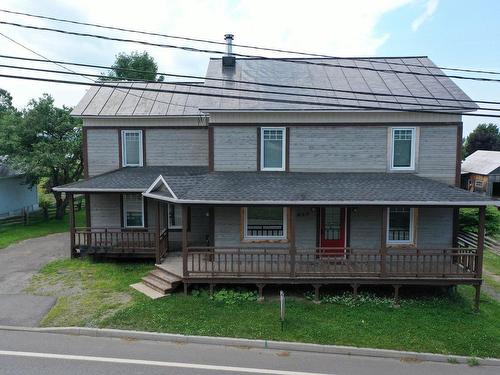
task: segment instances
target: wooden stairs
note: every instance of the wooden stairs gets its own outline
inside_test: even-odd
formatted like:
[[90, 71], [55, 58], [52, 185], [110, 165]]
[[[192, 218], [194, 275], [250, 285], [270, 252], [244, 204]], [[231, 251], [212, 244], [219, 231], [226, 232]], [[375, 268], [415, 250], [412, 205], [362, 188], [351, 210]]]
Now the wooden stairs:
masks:
[[141, 282], [130, 286], [135, 289], [153, 299], [161, 298], [167, 295], [177, 287], [182, 281], [181, 277], [170, 272], [160, 267], [156, 266], [156, 268], [147, 275], [143, 277]]

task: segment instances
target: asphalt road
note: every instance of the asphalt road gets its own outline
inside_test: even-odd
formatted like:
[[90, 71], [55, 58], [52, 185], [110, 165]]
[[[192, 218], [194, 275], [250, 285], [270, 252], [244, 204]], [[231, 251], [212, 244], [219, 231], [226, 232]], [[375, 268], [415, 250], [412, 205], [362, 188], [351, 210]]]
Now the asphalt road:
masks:
[[56, 297], [46, 296], [35, 296], [24, 293], [23, 290], [27, 287], [32, 276], [38, 272], [41, 267], [50, 261], [68, 256], [69, 252], [69, 233], [60, 233], [23, 241], [0, 250], [0, 325], [37, 326], [39, 322], [46, 314], [56, 301]]
[[181, 375], [238, 374], [311, 375], [326, 374], [349, 375], [367, 375], [436, 374], [440, 375], [457, 374], [499, 374], [499, 367], [487, 366], [470, 367], [466, 365], [442, 363], [403, 361], [399, 360], [324, 354], [265, 350], [194, 344], [186, 344], [91, 337], [55, 334], [7, 331], [0, 331], [0, 374], [35, 374], [39, 375], [80, 374], [121, 374], [177, 374]]

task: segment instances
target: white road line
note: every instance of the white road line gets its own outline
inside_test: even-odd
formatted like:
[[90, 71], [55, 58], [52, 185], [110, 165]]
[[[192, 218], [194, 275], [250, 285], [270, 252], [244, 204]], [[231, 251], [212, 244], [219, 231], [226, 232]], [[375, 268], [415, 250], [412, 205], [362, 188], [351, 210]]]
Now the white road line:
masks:
[[56, 359], [82, 361], [95, 362], [110, 363], [129, 364], [151, 366], [183, 368], [218, 371], [241, 372], [259, 374], [284, 375], [327, 375], [324, 373], [320, 373], [293, 371], [282, 370], [264, 369], [240, 367], [228, 366], [210, 365], [189, 363], [156, 361], [108, 357], [102, 357], [75, 355], [58, 354], [50, 353], [25, 352], [21, 351], [8, 351], [0, 350], [0, 355], [6, 356], [27, 357], [49, 359]]

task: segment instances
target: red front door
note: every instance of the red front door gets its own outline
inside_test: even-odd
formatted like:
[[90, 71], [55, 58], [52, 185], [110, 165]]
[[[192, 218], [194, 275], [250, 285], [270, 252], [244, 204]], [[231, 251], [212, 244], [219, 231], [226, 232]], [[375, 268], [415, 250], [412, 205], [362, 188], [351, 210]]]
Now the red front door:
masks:
[[322, 207], [320, 211], [320, 247], [325, 249], [321, 252], [332, 254], [344, 255], [345, 239], [346, 239], [345, 232], [345, 208], [335, 207]]

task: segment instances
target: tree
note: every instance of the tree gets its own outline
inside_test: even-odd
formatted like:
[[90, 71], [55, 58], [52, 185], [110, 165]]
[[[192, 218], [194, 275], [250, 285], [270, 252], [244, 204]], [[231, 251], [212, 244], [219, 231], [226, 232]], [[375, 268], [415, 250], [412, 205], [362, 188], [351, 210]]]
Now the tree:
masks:
[[[164, 81], [164, 76], [160, 75], [157, 78], [158, 66], [154, 59], [145, 51], [141, 53], [135, 51], [129, 54], [123, 52], [118, 54], [112, 67], [100, 80], [137, 80], [160, 81]], [[142, 72], [137, 72], [127, 71], [127, 69], [140, 71]]]
[[19, 113], [14, 113], [0, 118], [0, 155], [7, 155], [8, 162], [15, 169], [25, 173], [26, 182], [31, 185], [37, 184], [45, 177], [44, 189], [48, 192], [52, 192], [56, 202], [56, 218], [62, 219], [70, 198], [61, 193], [52, 191], [52, 187], [80, 180], [83, 171], [82, 148], [82, 135], [81, 120], [74, 118], [70, 115], [71, 109], [66, 107], [60, 108], [55, 107], [53, 98], [45, 93], [40, 99], [30, 101], [26, 109]]
[[3, 89], [0, 88], [0, 114], [2, 114], [8, 111], [13, 110], [14, 110], [14, 108], [12, 104], [12, 99], [13, 99], [11, 95], [7, 90]]
[[489, 124], [479, 124], [468, 136], [465, 140], [464, 145], [464, 157], [468, 156], [477, 150], [481, 150], [500, 151], [500, 130], [497, 125], [491, 123]]

